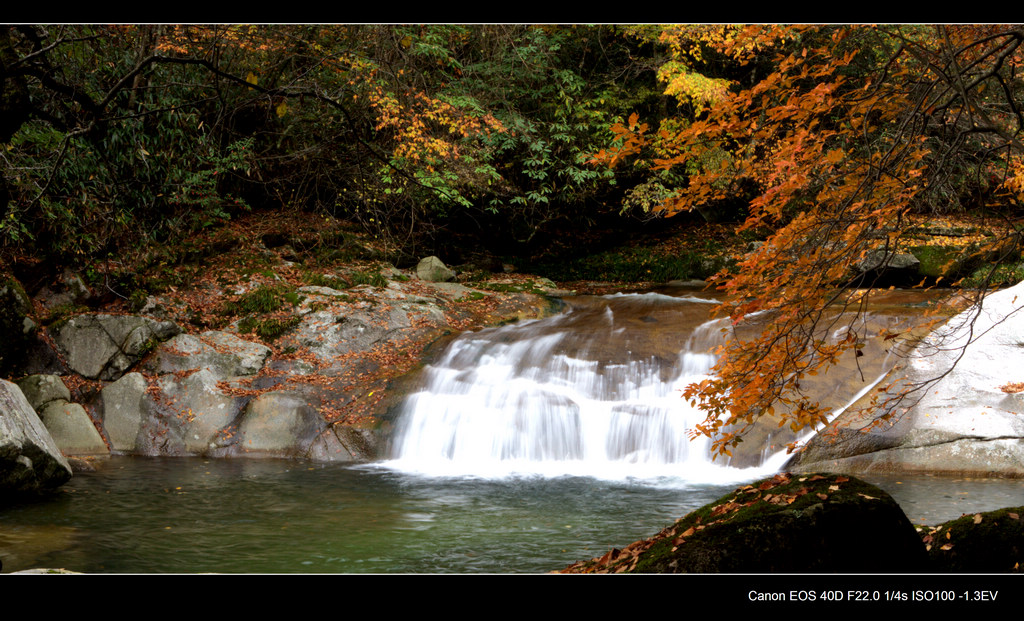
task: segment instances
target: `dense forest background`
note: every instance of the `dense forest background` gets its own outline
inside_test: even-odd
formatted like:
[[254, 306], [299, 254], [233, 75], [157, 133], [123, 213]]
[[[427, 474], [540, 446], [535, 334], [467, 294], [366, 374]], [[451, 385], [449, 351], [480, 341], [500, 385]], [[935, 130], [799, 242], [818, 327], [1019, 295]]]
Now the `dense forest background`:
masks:
[[[653, 232], [667, 223], [727, 224], [746, 244], [713, 282], [731, 296], [722, 310], [737, 324], [752, 313], [773, 312], [773, 324], [758, 339], [731, 342], [719, 359], [715, 377], [687, 393], [709, 411], [706, 432], [724, 452], [736, 438], [723, 427], [741, 428], [787, 398], [795, 427], [820, 422], [824, 414], [799, 395], [799, 381], [861, 344], [857, 337], [826, 348], [819, 337], [825, 310], [844, 300], [836, 291], [876, 285], [892, 259], [905, 251], [921, 215], [973, 214], [1000, 225], [969, 248], [973, 287], [982, 292], [1002, 276], [1020, 281], [1024, 187], [1023, 28], [1017, 25], [664, 25], [432, 25], [10, 25], [0, 27], [0, 268], [31, 288], [67, 268], [83, 272], [117, 297], [146, 299], [138, 274], [188, 255], [173, 250], [244, 214], [308, 216], [305, 226], [326, 231], [345, 221], [376, 241], [380, 258], [402, 265], [428, 254], [516, 256], [552, 270], [583, 253], [592, 253], [604, 233]], [[674, 252], [692, 258], [658, 274], [644, 265], [645, 280], [712, 275], [691, 270], [710, 234], [700, 233]], [[928, 284], [959, 284], [960, 275], [944, 271]]]
[[4, 144], [0, 193], [0, 241], [8, 261], [15, 251], [64, 262], [124, 255], [148, 243], [174, 241], [246, 210], [300, 210], [349, 219], [385, 239], [397, 258], [429, 251], [455, 233], [469, 233], [506, 252], [536, 241], [539, 234], [569, 230], [620, 209], [622, 194], [635, 182], [587, 162], [610, 139], [609, 126], [635, 109], [653, 117], [665, 115], [668, 104], [655, 75], [665, 51], [657, 42], [657, 29], [610, 26], [135, 26], [7, 26], [0, 31], [0, 142]]
[[[932, 55], [1000, 35], [998, 27], [869, 27], [756, 28], [756, 36], [729, 26], [521, 25], [59, 26], [19, 25], [0, 28], [0, 250], [5, 264], [25, 255], [62, 263], [128, 258], [150, 243], [179, 240], [247, 210], [301, 210], [354, 221], [386, 242], [395, 259], [416, 256], [453, 242], [473, 240], [501, 253], [522, 253], [599, 226], [627, 227], [664, 209], [675, 194], [712, 169], [724, 172], [709, 185], [716, 190], [685, 206], [708, 220], [744, 220], [748, 205], [773, 182], [741, 170], [737, 163], [754, 151], [765, 160], [780, 147], [742, 127], [697, 146], [676, 137], [705, 118], [724, 95], [752, 88], [786, 72], [791, 54], [853, 55], [833, 73], [803, 78], [847, 90], [893, 81], [899, 70], [912, 71], [923, 89]], [[976, 140], [969, 150], [960, 147], [969, 136], [943, 133], [944, 123], [920, 135], [947, 144], [945, 179], [914, 208], [947, 210], [977, 206], [1000, 185], [998, 177], [981, 168], [1006, 152]], [[1018, 53], [1019, 29], [1003, 29], [1002, 43], [982, 68], [996, 68], [1006, 119], [1017, 124], [1000, 144], [1016, 144], [1020, 76], [1005, 73]], [[640, 159], [615, 167], [592, 161], [598, 153], [626, 141], [622, 130], [628, 118], [639, 119], [660, 137], [646, 146], [669, 164], [654, 166]], [[774, 106], [799, 92], [800, 84], [776, 82]], [[797, 214], [799, 198], [791, 196], [789, 211]], [[830, 109], [834, 121], [850, 111]]]

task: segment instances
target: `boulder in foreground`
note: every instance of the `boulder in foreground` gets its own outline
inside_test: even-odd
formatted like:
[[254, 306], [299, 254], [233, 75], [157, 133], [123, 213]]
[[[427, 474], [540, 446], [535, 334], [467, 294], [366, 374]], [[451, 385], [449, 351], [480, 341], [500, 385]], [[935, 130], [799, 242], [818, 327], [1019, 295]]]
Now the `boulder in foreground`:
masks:
[[921, 572], [928, 566], [925, 546], [896, 502], [885, 491], [851, 476], [818, 474], [792, 475], [783, 473], [739, 488], [677, 521], [650, 539], [633, 543], [622, 550], [613, 550], [599, 558], [574, 564], [563, 571], [567, 573], [877, 573]]
[[72, 475], [71, 468], [39, 418], [17, 385], [0, 379], [0, 492], [25, 493], [39, 493], [53, 490], [68, 481]]
[[955, 520], [933, 527], [917, 527], [923, 536], [933, 571], [948, 573], [1015, 573], [1024, 572], [1024, 506], [999, 509], [994, 511], [965, 515]]

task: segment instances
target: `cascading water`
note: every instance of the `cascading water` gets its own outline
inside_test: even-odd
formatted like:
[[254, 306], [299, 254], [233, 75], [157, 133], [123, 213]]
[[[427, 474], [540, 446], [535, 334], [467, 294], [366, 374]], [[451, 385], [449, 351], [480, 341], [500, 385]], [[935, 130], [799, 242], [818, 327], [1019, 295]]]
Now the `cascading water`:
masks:
[[779, 469], [785, 456], [769, 461], [753, 472], [713, 463], [705, 439], [691, 439], [690, 431], [706, 416], [681, 397], [682, 388], [707, 376], [715, 357], [707, 352], [720, 341], [719, 322], [707, 320], [713, 300], [650, 294], [573, 299], [569, 312], [553, 317], [462, 335], [451, 344], [441, 359], [425, 369], [424, 388], [407, 398], [397, 424], [391, 468], [433, 475], [498, 477], [512, 474], [575, 475], [614, 479], [668, 477], [705, 482], [747, 479]]

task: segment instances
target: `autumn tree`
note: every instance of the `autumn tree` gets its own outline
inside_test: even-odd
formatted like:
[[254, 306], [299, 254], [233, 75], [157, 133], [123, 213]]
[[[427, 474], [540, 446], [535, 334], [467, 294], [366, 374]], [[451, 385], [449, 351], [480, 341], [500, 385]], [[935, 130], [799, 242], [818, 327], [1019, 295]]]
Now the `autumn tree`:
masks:
[[356, 221], [386, 241], [395, 258], [417, 254], [417, 243], [436, 238], [453, 223], [487, 222], [504, 237], [531, 240], [540, 228], [569, 214], [586, 218], [614, 187], [615, 175], [585, 164], [620, 107], [646, 109], [646, 100], [661, 96], [650, 87], [636, 88], [654, 75], [637, 51], [645, 46], [612, 27], [416, 25], [231, 25], [23, 26], [0, 28], [0, 138], [6, 147], [0, 165], [0, 248], [18, 248], [75, 262], [145, 247], [147, 242], [180, 239], [249, 207], [317, 210]]
[[67, 262], [98, 257], [197, 228], [223, 217], [243, 200], [230, 187], [229, 176], [243, 174], [251, 164], [245, 139], [229, 139], [203, 120], [225, 94], [215, 81], [200, 79], [217, 75], [216, 66], [208, 63], [198, 74], [191, 70], [196, 66], [165, 56], [158, 47], [164, 34], [162, 26], [41, 26], [23, 25], [0, 28], [0, 53], [4, 60], [0, 74], [4, 128], [1, 137], [5, 146], [0, 164], [0, 248], [15, 248]]
[[[697, 432], [713, 437], [716, 452], [728, 454], [755, 422], [766, 418], [796, 430], [823, 424], [829, 414], [802, 393], [800, 381], [827, 368], [845, 351], [859, 348], [868, 336], [850, 331], [837, 341], [824, 338], [838, 306], [863, 313], [863, 306], [849, 306], [848, 288], [874, 284], [853, 267], [870, 256], [883, 267], [907, 237], [908, 216], [922, 210], [959, 210], [967, 199], [1003, 219], [1017, 215], [1024, 188], [1022, 172], [1021, 50], [1024, 28], [988, 26], [775, 27], [677, 26], [665, 28], [661, 36], [673, 53], [661, 72], [668, 89], [682, 104], [680, 116], [654, 130], [636, 115], [614, 128], [616, 143], [595, 159], [613, 166], [639, 159], [657, 173], [676, 172], [680, 181], [653, 209], [666, 216], [700, 208], [753, 188], [741, 230], [770, 229], [770, 237], [716, 282], [730, 296], [721, 309], [737, 327], [756, 315], [771, 317], [757, 337], [733, 340], [723, 349], [713, 377], [689, 387], [685, 395], [709, 413]], [[769, 54], [773, 68], [746, 83], [696, 71], [706, 53], [742, 67]], [[1019, 234], [1015, 232], [992, 242], [978, 252], [998, 263], [1020, 258]], [[878, 405], [878, 423], [897, 417], [902, 410], [893, 402]], [[899, 395], [909, 398], [917, 385]]]

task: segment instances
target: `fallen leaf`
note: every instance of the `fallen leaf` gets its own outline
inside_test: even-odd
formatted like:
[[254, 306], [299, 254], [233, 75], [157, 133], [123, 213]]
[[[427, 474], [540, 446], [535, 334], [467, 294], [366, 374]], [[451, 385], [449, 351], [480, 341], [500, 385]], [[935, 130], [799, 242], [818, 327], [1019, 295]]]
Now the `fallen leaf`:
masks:
[[979, 524], [982, 522], [983, 518], [981, 514], [979, 513], [980, 514], [975, 514], [973, 520], [974, 524]]

